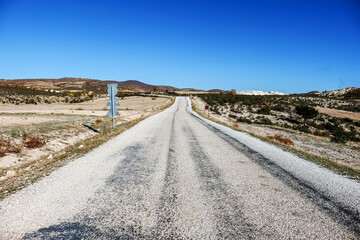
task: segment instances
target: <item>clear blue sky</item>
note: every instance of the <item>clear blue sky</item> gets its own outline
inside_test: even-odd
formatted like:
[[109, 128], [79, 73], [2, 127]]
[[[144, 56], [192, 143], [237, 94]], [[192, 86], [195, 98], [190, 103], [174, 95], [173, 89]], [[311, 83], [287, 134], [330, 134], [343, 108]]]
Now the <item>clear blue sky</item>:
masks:
[[170, 85], [182, 88], [189, 87], [205, 89], [219, 88], [224, 89], [278, 91], [290, 93], [315, 90], [324, 91], [353, 86], [360, 87], [360, 5], [359, 0], [237, 0], [201, 1], [191, 0], [167, 1], [147, 0], [108, 1], [76, 0], [0, 0], [0, 79], [79, 77], [121, 81], [133, 79], [156, 85]]

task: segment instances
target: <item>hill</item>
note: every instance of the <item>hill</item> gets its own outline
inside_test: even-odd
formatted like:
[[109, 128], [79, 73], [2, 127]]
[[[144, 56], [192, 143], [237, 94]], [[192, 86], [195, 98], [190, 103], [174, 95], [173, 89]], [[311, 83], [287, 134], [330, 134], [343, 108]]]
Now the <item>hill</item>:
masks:
[[68, 91], [82, 91], [84, 88], [88, 91], [93, 91], [97, 93], [106, 93], [108, 83], [117, 83], [119, 91], [132, 92], [137, 92], [160, 91], [164, 92], [167, 91], [180, 91], [182, 90], [175, 87], [169, 86], [159, 86], [147, 84], [136, 80], [120, 81], [105, 80], [105, 81], [95, 79], [79, 78], [67, 78], [53, 79], [16, 79], [12, 80], [0, 79], [0, 86], [16, 87], [21, 88], [29, 88], [37, 90], [52, 90], [61, 92]]

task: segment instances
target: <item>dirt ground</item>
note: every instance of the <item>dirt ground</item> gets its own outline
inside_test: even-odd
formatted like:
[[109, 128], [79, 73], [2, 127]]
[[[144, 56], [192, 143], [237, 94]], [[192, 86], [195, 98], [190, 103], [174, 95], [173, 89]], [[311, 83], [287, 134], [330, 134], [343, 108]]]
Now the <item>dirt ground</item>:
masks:
[[[349, 142], [345, 144], [342, 144], [330, 142], [328, 138], [319, 137], [292, 130], [284, 129], [279, 129], [261, 125], [252, 124], [238, 123], [228, 118], [210, 112], [210, 117], [230, 125], [237, 124], [239, 129], [251, 133], [264, 137], [278, 135], [282, 136], [282, 137], [291, 139], [294, 143], [294, 147], [299, 150], [316, 155], [320, 157], [324, 157], [335, 162], [360, 170], [360, 143]], [[198, 109], [204, 111], [205, 103], [202, 99], [195, 97], [191, 99]], [[339, 112], [345, 112], [345, 116], [349, 117], [350, 116], [354, 117], [353, 112], [349, 112], [331, 109], [323, 109], [323, 113], [331, 115], [328, 113], [336, 114]], [[208, 113], [206, 110], [206, 116]]]
[[[89, 101], [80, 103], [63, 103], [41, 104], [33, 105], [35, 104], [24, 104], [20, 105], [10, 104], [0, 104], [0, 113], [26, 113], [49, 114], [69, 114], [82, 115], [105, 116], [109, 108], [105, 106], [108, 101], [108, 97], [104, 97], [102, 98], [98, 98], [94, 100]], [[132, 115], [137, 112], [149, 112], [159, 108], [160, 105], [164, 104], [169, 98], [159, 97], [153, 100], [149, 97], [139, 97], [135, 96], [133, 97], [127, 97], [123, 99], [118, 99], [120, 104], [117, 108], [122, 116]]]
[[341, 110], [327, 108], [317, 107], [315, 108], [321, 113], [323, 113], [334, 117], [343, 118], [348, 118], [356, 120], [360, 120], [360, 113], [356, 112], [352, 112]]
[[[106, 114], [109, 108], [105, 106], [109, 98], [101, 98], [91, 101], [73, 104], [58, 103], [52, 104], [42, 104], [34, 105], [26, 104], [22, 105], [6, 104], [0, 104], [0, 140], [5, 139], [9, 140], [14, 144], [21, 144], [24, 135], [40, 136], [47, 142], [43, 147], [31, 149], [24, 146], [20, 153], [6, 153], [6, 155], [0, 158], [0, 173], [6, 171], [5, 174], [0, 174], [0, 181], [15, 174], [13, 169], [19, 166], [23, 163], [34, 161], [44, 156], [49, 158], [53, 157], [68, 146], [97, 134], [99, 134], [83, 126], [85, 124], [101, 131], [103, 127], [111, 128], [111, 117], [107, 117]], [[119, 100], [120, 106], [117, 107], [121, 116], [116, 117], [116, 123], [119, 124], [152, 114], [171, 101], [170, 97], [127, 97]]]

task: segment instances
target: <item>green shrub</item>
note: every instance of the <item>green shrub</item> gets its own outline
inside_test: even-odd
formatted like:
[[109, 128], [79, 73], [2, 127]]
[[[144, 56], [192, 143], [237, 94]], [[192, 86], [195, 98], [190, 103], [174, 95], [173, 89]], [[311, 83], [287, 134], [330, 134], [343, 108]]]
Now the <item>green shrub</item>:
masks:
[[304, 105], [299, 105], [295, 107], [295, 110], [297, 114], [302, 116], [304, 119], [304, 125], [305, 125], [307, 120], [316, 117], [319, 113], [316, 109], [310, 106]]
[[349, 139], [348, 133], [347, 135], [346, 132], [341, 128], [337, 128], [333, 133], [333, 137], [331, 138], [331, 142], [341, 143], [345, 144], [343, 143], [346, 143]]
[[297, 129], [302, 132], [307, 133], [311, 133], [311, 132], [308, 126], [304, 125], [300, 126], [297, 128]]
[[232, 114], [227, 115], [231, 118], [236, 119], [237, 119], [237, 116]]
[[269, 115], [271, 111], [270, 107], [268, 106], [264, 106], [264, 107], [258, 110], [257, 113], [260, 114]]
[[242, 122], [251, 124], [253, 122], [251, 120], [246, 118], [241, 117], [237, 118], [238, 123], [239, 122]]

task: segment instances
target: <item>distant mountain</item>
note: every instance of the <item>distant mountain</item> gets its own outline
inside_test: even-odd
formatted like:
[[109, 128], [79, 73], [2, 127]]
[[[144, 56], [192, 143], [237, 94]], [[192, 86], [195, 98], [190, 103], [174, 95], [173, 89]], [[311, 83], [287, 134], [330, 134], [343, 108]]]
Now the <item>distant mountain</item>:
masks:
[[346, 96], [355, 96], [359, 97], [360, 88], [350, 87], [348, 88], [341, 89], [337, 90], [329, 91], [324, 91], [318, 94], [321, 96], [339, 97]]
[[38, 90], [46, 90], [69, 91], [82, 91], [84, 88], [88, 91], [93, 91], [97, 93], [107, 93], [107, 84], [112, 83], [118, 84], [119, 91], [128, 92], [147, 92], [151, 91], [166, 92], [166, 91], [173, 92], [206, 92], [224, 92], [224, 90], [218, 89], [214, 89], [206, 91], [200, 89], [188, 88], [182, 88], [182, 89], [171, 86], [159, 85], [153, 85], [144, 83], [140, 81], [134, 80], [121, 81], [109, 80], [102, 80], [83, 78], [75, 78], [66, 77], [58, 79], [15, 79], [11, 80], [7, 79], [0, 79], [0, 86], [12, 86], [30, 88]]
[[72, 78], [64, 77], [66, 78], [54, 79], [18, 79], [10, 80], [0, 79], [0, 86], [13, 86], [20, 87], [31, 88], [39, 90], [45, 90], [72, 91], [76, 90], [80, 91], [84, 89], [98, 93], [107, 93], [107, 83], [117, 83], [119, 91], [132, 92], [162, 91], [183, 91], [175, 87], [169, 86], [160, 86], [147, 84], [136, 80], [121, 81], [105, 80], [105, 81], [93, 79], [81, 78]]
[[214, 93], [219, 92], [225, 92], [225, 90], [217, 89], [213, 89], [206, 91], [209, 92]]
[[240, 91], [236, 93], [239, 95], [289, 95], [285, 93], [282, 93], [274, 91], [269, 92], [257, 91]]

